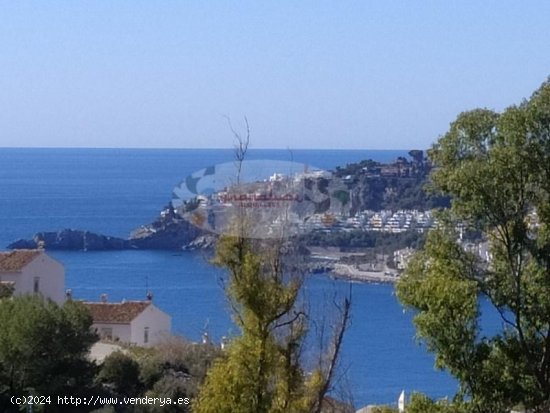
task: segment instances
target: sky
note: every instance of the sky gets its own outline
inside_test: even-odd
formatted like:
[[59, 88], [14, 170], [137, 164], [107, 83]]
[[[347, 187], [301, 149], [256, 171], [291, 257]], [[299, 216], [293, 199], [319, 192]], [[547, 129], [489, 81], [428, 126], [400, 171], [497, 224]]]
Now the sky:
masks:
[[550, 74], [550, 1], [390, 1], [285, 1], [178, 1], [100, 0], [32, 1], [0, 1], [0, 147], [81, 147], [226, 148], [234, 145], [228, 118], [236, 130], [244, 134], [244, 116], [250, 124], [251, 148], [397, 149], [427, 148], [448, 130], [448, 126], [461, 111], [482, 107], [499, 110], [530, 96]]

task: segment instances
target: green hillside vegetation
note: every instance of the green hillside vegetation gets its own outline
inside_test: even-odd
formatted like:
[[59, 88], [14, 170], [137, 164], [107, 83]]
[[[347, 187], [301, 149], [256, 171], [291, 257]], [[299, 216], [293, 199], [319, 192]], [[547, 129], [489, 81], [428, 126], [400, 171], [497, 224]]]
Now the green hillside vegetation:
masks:
[[424, 156], [424, 152], [419, 150], [413, 150], [409, 152], [410, 160], [400, 156], [394, 163], [386, 164], [370, 160], [364, 160], [358, 163], [352, 163], [342, 167], [336, 167], [335, 176], [345, 181], [352, 194], [352, 213], [364, 210], [389, 210], [393, 211], [411, 209], [423, 211], [440, 208], [446, 208], [450, 206], [450, 196], [429, 191], [429, 174], [432, 168], [431, 164]]

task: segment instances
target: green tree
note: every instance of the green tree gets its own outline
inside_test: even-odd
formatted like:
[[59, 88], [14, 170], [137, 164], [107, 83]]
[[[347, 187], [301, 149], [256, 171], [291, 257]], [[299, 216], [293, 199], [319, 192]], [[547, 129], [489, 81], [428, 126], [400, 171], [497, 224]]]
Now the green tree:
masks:
[[[280, 253], [284, 249], [288, 249], [290, 244], [282, 239], [258, 240], [249, 237], [255, 223], [243, 208], [236, 211], [234, 231], [219, 238], [214, 262], [228, 271], [227, 294], [233, 310], [234, 319], [242, 334], [233, 339], [224, 355], [215, 361], [208, 374], [192, 409], [197, 413], [279, 413], [320, 412], [323, 399], [335, 374], [337, 358], [349, 316], [349, 300], [344, 303], [342, 321], [337, 329], [326, 358], [322, 356], [318, 367], [308, 375], [301, 364], [301, 350], [307, 329], [306, 313], [298, 300], [304, 277], [297, 275], [295, 263], [289, 258], [291, 254]], [[243, 161], [248, 141], [238, 140], [237, 161]]]
[[[435, 168], [430, 175], [434, 188], [452, 197], [452, 206], [449, 216], [441, 221], [440, 229], [430, 234], [424, 248], [417, 256], [398, 286], [398, 296], [404, 304], [416, 310], [415, 323], [418, 335], [436, 355], [436, 366], [449, 370], [459, 381], [462, 388], [456, 399], [467, 400], [470, 411], [487, 412], [506, 412], [516, 405], [522, 405], [534, 412], [545, 412], [550, 410], [550, 270], [550, 83], [546, 82], [530, 98], [519, 105], [510, 107], [500, 114], [486, 109], [479, 109], [460, 114], [447, 133], [434, 145], [429, 154]], [[482, 231], [490, 246], [490, 263], [482, 262], [478, 256], [465, 252], [454, 230], [457, 222], [465, 224], [468, 230]], [[503, 328], [490, 337], [481, 329], [478, 295], [487, 300], [501, 316]]]
[[87, 358], [90, 347], [97, 338], [90, 330], [92, 319], [85, 307], [77, 302], [69, 301], [62, 307], [51, 301], [47, 301], [38, 296], [22, 296], [0, 300], [0, 412], [10, 408], [9, 397], [28, 395], [48, 395], [54, 397], [58, 395], [83, 395], [91, 391], [95, 367]]
[[307, 412], [314, 411], [320, 392], [325, 392], [326, 376], [318, 369], [307, 379], [300, 363], [300, 349], [306, 332], [305, 313], [297, 308], [297, 301], [302, 282], [294, 277], [287, 279], [280, 257], [273, 247], [264, 247], [261, 256], [251, 240], [226, 236], [219, 239], [216, 261], [229, 269], [230, 277], [228, 291], [235, 313], [235, 320], [241, 331], [241, 336], [234, 338], [226, 354], [215, 362], [209, 372], [194, 410], [199, 413], [238, 412], [246, 413]]
[[111, 389], [115, 394], [120, 396], [135, 397], [139, 396], [143, 387], [140, 377], [140, 365], [131, 356], [127, 355], [120, 351], [117, 351], [107, 356], [103, 362], [101, 369], [97, 377], [97, 381]]

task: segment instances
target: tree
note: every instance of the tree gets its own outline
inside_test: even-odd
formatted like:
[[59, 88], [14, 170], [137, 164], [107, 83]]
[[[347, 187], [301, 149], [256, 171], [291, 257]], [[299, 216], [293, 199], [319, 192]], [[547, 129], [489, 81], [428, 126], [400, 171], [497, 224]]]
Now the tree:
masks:
[[[342, 308], [342, 320], [336, 329], [331, 348], [326, 357], [321, 358], [319, 366], [309, 376], [301, 364], [301, 350], [307, 330], [307, 315], [299, 299], [303, 278], [297, 271], [289, 255], [281, 252], [293, 247], [282, 238], [263, 240], [254, 239], [249, 236], [253, 231], [254, 219], [243, 209], [238, 209], [234, 218], [234, 229], [219, 238], [214, 263], [228, 270], [227, 292], [233, 311], [234, 319], [241, 332], [240, 336], [234, 338], [225, 354], [214, 362], [208, 373], [193, 409], [196, 413], [247, 413], [320, 412], [323, 399], [334, 377], [339, 353], [345, 329], [348, 323], [350, 302], [346, 299]], [[236, 134], [238, 142], [236, 154], [238, 172], [248, 145], [248, 136], [245, 141]]]
[[94, 365], [87, 358], [90, 347], [97, 338], [90, 330], [92, 319], [85, 307], [77, 302], [69, 301], [62, 308], [53, 302], [38, 296], [21, 296], [8, 299], [0, 299], [0, 411], [6, 411], [11, 405], [9, 401], [10, 396], [39, 395], [55, 397], [59, 395], [82, 395], [91, 389], [92, 381], [95, 370]]
[[[215, 358], [220, 357], [221, 351], [219, 347], [211, 344], [207, 345], [189, 342], [179, 337], [170, 337], [153, 347], [147, 348], [132, 348], [131, 353], [140, 366], [140, 377], [145, 391], [144, 396], [151, 397], [176, 399], [181, 398], [193, 399], [197, 396], [199, 385], [204, 381], [207, 369]], [[169, 412], [185, 412], [190, 411], [190, 406], [184, 405], [145, 406], [140, 406], [139, 411], [171, 413]]]
[[[522, 405], [534, 413], [550, 410], [550, 267], [550, 83], [546, 82], [527, 100], [500, 113], [479, 109], [460, 114], [447, 133], [428, 151], [435, 168], [430, 175], [434, 188], [452, 197], [452, 207], [449, 214], [441, 217], [439, 229], [430, 234], [424, 248], [416, 257], [398, 286], [398, 296], [405, 305], [416, 310], [415, 323], [418, 335], [436, 355], [436, 366], [449, 370], [460, 381], [461, 389], [456, 398], [466, 400], [469, 411], [488, 412], [506, 412], [516, 405]], [[463, 249], [454, 230], [458, 221], [469, 229], [483, 232], [490, 246], [491, 258], [488, 263]], [[501, 317], [502, 329], [489, 336], [481, 327], [481, 315], [478, 296], [488, 301]]]
[[322, 365], [307, 377], [300, 363], [300, 351], [306, 331], [306, 314], [298, 305], [298, 297], [302, 284], [301, 280], [288, 275], [277, 248], [273, 245], [258, 247], [250, 240], [228, 236], [220, 238], [217, 252], [217, 262], [229, 268], [230, 278], [228, 289], [234, 310], [235, 320], [241, 331], [242, 335], [234, 339], [225, 355], [216, 361], [207, 376], [206, 382], [199, 395], [199, 399], [194, 411], [201, 413], [218, 412], [271, 412], [319, 412], [321, 402], [328, 390], [335, 373], [336, 362], [349, 314], [349, 300], [344, 305], [344, 321], [339, 327], [333, 342], [332, 351]]
[[106, 357], [97, 376], [97, 380], [101, 383], [108, 386], [117, 396], [135, 397], [140, 395], [143, 386], [140, 380], [140, 366], [131, 356], [127, 355], [120, 351], [116, 351]]

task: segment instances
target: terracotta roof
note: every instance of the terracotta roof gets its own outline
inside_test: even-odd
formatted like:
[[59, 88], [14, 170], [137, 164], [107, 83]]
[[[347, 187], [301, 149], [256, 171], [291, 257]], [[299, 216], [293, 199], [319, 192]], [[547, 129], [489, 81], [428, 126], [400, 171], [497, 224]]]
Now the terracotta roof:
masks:
[[15, 251], [4, 252], [0, 252], [0, 272], [19, 272], [28, 264], [35, 258], [43, 252], [40, 250], [13, 250]]
[[120, 303], [86, 302], [83, 303], [89, 310], [91, 312], [94, 323], [109, 323], [124, 324], [129, 323], [145, 310], [151, 303], [151, 301], [128, 301]]

